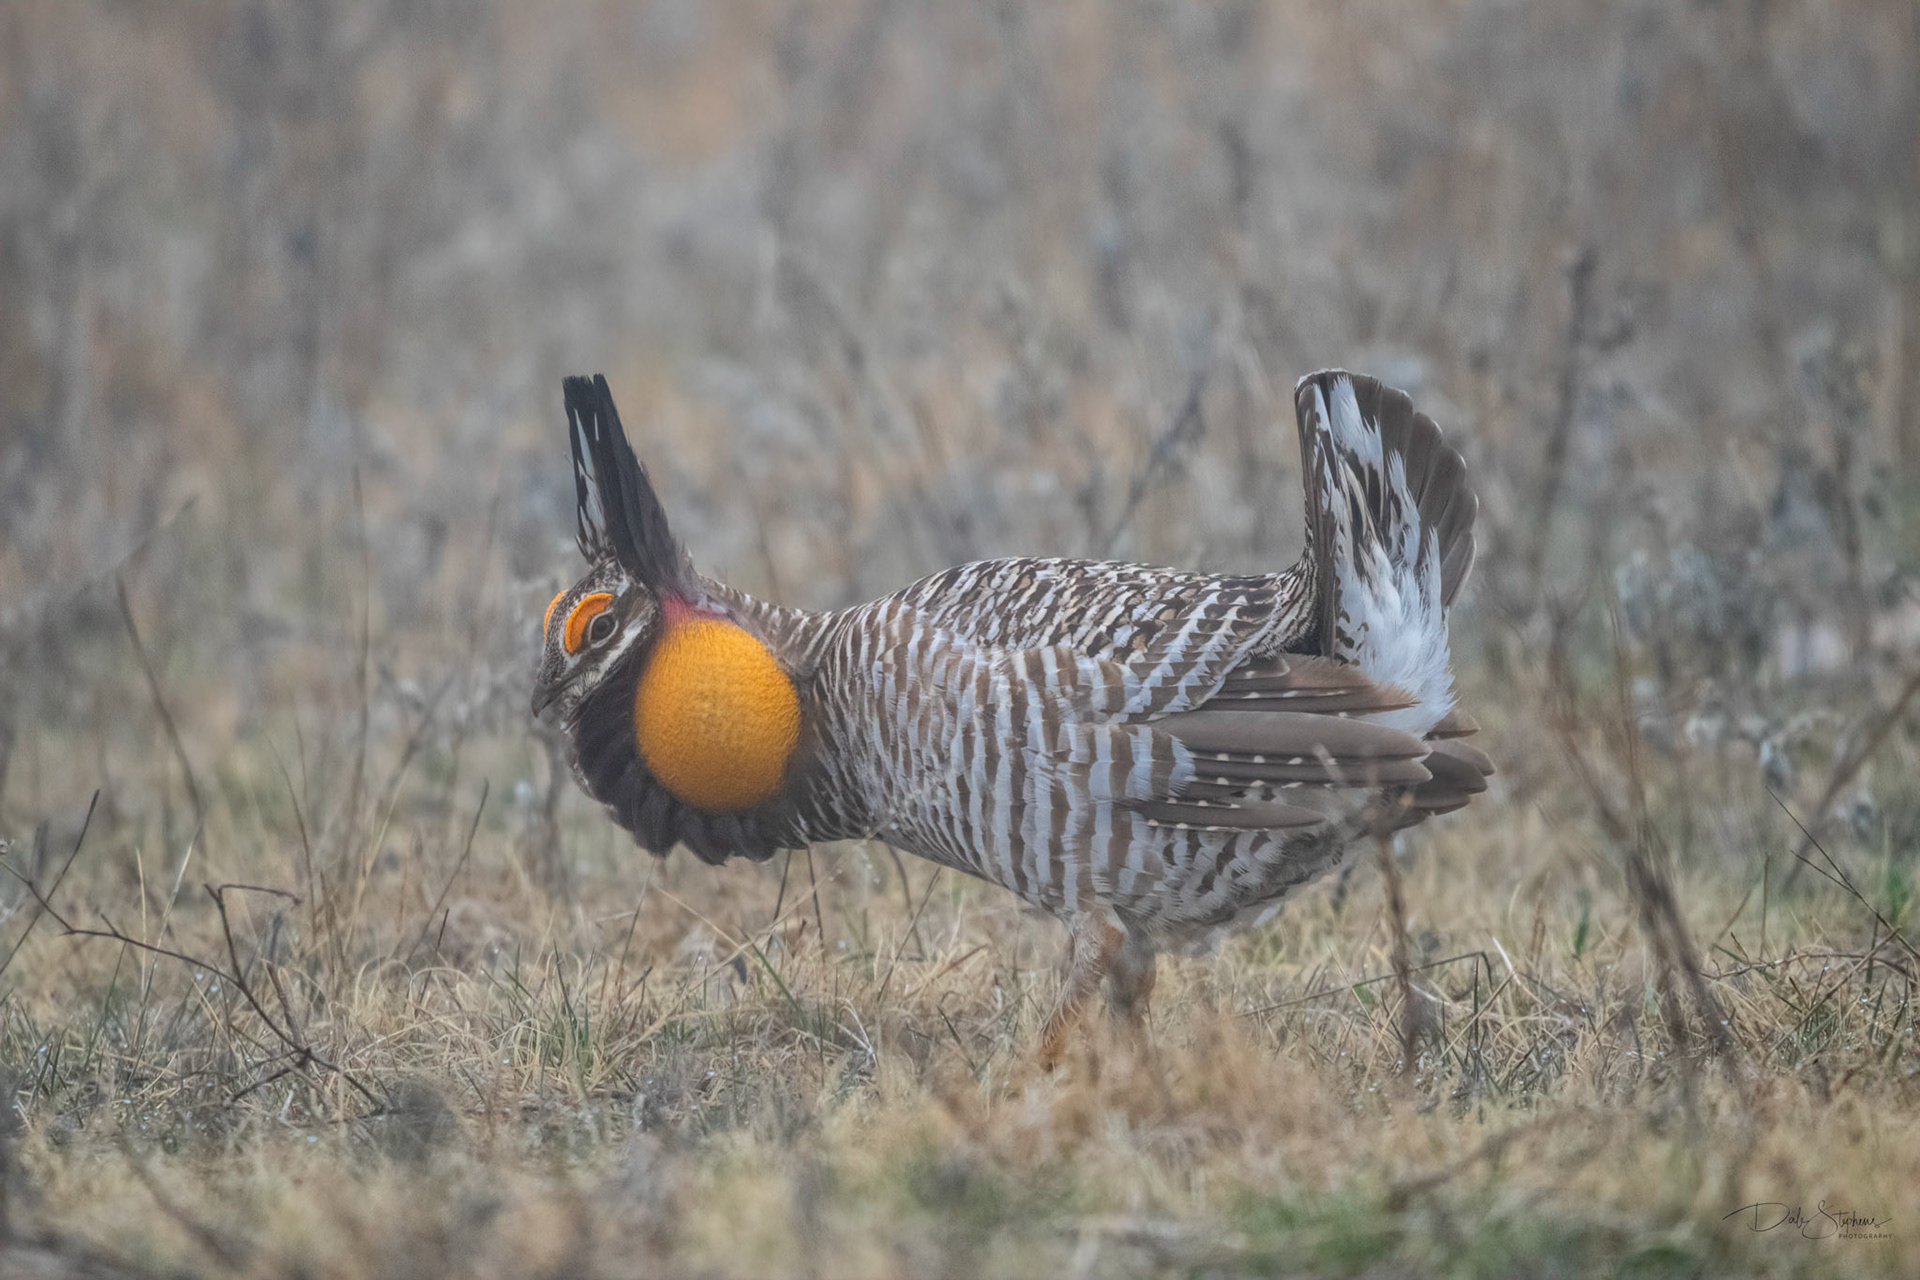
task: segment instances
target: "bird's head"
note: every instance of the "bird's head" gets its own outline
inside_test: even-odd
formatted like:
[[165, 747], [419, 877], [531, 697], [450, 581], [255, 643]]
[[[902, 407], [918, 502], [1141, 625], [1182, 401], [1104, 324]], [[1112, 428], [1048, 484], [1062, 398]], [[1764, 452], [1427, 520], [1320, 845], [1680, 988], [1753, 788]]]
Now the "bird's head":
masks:
[[564, 385], [576, 485], [578, 546], [590, 567], [582, 578], [555, 597], [546, 610], [532, 708], [536, 717], [556, 707], [580, 745], [590, 735], [603, 760], [581, 759], [584, 774], [606, 773], [609, 788], [626, 783], [621, 757], [632, 759], [680, 801], [707, 812], [737, 812], [762, 803], [778, 790], [799, 735], [799, 703], [791, 678], [764, 641], [721, 591], [698, 574], [670, 528], [664, 510], [625, 436], [604, 376], [567, 378]]

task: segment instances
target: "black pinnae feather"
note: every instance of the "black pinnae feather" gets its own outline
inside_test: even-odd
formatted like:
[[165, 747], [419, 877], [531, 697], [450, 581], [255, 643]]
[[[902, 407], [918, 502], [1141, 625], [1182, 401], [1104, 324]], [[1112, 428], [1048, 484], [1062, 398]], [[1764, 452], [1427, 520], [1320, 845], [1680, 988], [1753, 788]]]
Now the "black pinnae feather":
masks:
[[582, 554], [592, 562], [614, 557], [639, 580], [655, 587], [679, 586], [685, 576], [686, 556], [672, 533], [665, 513], [626, 437], [605, 377], [570, 376], [563, 381], [563, 394], [570, 425], [576, 485], [578, 541]]
[[597, 419], [594, 409], [594, 389], [591, 381], [583, 377], [567, 377], [563, 383], [564, 401], [569, 422], [569, 434], [576, 491], [577, 545], [583, 557], [591, 563], [598, 564], [613, 557], [613, 548], [608, 536], [607, 523], [593, 464], [592, 425]]

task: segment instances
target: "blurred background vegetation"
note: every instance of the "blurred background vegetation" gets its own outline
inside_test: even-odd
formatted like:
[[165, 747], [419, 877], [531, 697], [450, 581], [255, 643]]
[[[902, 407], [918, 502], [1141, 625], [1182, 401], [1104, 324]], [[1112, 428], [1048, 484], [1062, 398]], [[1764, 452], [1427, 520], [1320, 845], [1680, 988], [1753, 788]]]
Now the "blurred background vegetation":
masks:
[[[1475, 821], [1533, 849], [1481, 867], [1503, 894], [1517, 878], [1587, 919], [1616, 887], [1581, 850], [1606, 843], [1602, 793], [1577, 786], [1548, 725], [1582, 697], [1623, 701], [1605, 778], [1642, 796], [1681, 870], [1742, 889], [1787, 842], [1769, 788], [1850, 855], [1898, 925], [1920, 836], [1914, 717], [1887, 714], [1920, 658], [1920, 16], [1911, 0], [1531, 0], [949, 5], [905, 0], [565, 3], [554, 0], [9, 0], [0, 7], [0, 830], [23, 877], [51, 882], [99, 791], [67, 918], [180, 911], [179, 927], [214, 928], [212, 907], [179, 884], [250, 879], [304, 895], [286, 930], [319, 948], [346, 879], [392, 891], [391, 939], [327, 944], [324, 987], [432, 923], [449, 964], [493, 964], [537, 903], [574, 924], [554, 954], [595, 955], [600, 898], [627, 905], [647, 866], [573, 789], [524, 715], [539, 608], [577, 569], [559, 378], [604, 370], [679, 530], [705, 570], [792, 604], [845, 605], [968, 557], [1073, 553], [1249, 572], [1290, 563], [1301, 538], [1290, 390], [1297, 375], [1340, 364], [1405, 387], [1465, 451], [1482, 501], [1476, 585], [1455, 623], [1463, 686], [1503, 773]], [[143, 1061], [108, 978], [50, 924], [20, 951], [34, 896], [8, 878], [5, 1067], [18, 1079], [60, 1034], [123, 1044], [123, 1060], [23, 1094], [27, 1130], [90, 1115]], [[737, 892], [765, 916], [780, 869], [698, 872], [665, 863], [666, 884], [724, 925]], [[670, 912], [635, 945], [670, 963], [704, 925]], [[900, 891], [877, 860], [834, 890], [890, 907]], [[49, 1009], [99, 998], [97, 1021], [49, 1031]], [[867, 936], [818, 915], [817, 934], [871, 955]], [[244, 1086], [247, 1049], [221, 1041], [221, 1070]]]

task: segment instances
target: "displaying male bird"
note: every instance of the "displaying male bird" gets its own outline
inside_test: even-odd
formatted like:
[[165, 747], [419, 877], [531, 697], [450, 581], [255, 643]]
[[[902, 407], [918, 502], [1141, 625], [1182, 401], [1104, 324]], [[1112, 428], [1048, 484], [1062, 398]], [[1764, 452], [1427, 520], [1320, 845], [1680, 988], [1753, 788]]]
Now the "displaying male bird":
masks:
[[565, 380], [577, 499], [577, 543], [591, 568], [547, 607], [533, 709], [561, 715], [577, 780], [640, 845], [661, 856], [681, 844], [710, 864], [838, 839], [871, 838], [1001, 885], [1064, 921], [1071, 935], [1062, 989], [1041, 1034], [1041, 1060], [1054, 1062], [1076, 1017], [1104, 978], [1112, 1010], [1137, 1020], [1152, 986], [1156, 949], [1203, 946], [1339, 864], [1350, 842], [1463, 806], [1493, 770], [1486, 755], [1458, 740], [1476, 726], [1454, 706], [1447, 616], [1473, 562], [1476, 503], [1460, 456], [1404, 393], [1336, 369], [1302, 378], [1294, 392], [1305, 480], [1306, 548], [1298, 563], [1279, 573], [1238, 577], [1074, 559], [998, 559], [956, 566], [870, 603], [821, 613], [771, 605], [696, 572], [626, 438], [604, 377]]

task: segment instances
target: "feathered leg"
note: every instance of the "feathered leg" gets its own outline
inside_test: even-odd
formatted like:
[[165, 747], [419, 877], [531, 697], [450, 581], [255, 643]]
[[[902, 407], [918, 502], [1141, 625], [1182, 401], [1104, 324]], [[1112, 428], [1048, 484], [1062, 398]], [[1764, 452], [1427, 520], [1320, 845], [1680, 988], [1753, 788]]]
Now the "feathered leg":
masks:
[[1143, 929], [1129, 928], [1124, 931], [1124, 939], [1109, 964], [1106, 974], [1106, 995], [1110, 1013], [1136, 1030], [1142, 1026], [1156, 978], [1154, 946]]
[[1079, 1018], [1086, 1002], [1099, 987], [1128, 936], [1124, 930], [1100, 914], [1085, 914], [1071, 921], [1066, 972], [1059, 996], [1042, 1029], [1039, 1053], [1040, 1066], [1049, 1072], [1057, 1065], [1065, 1046], [1067, 1036]]

